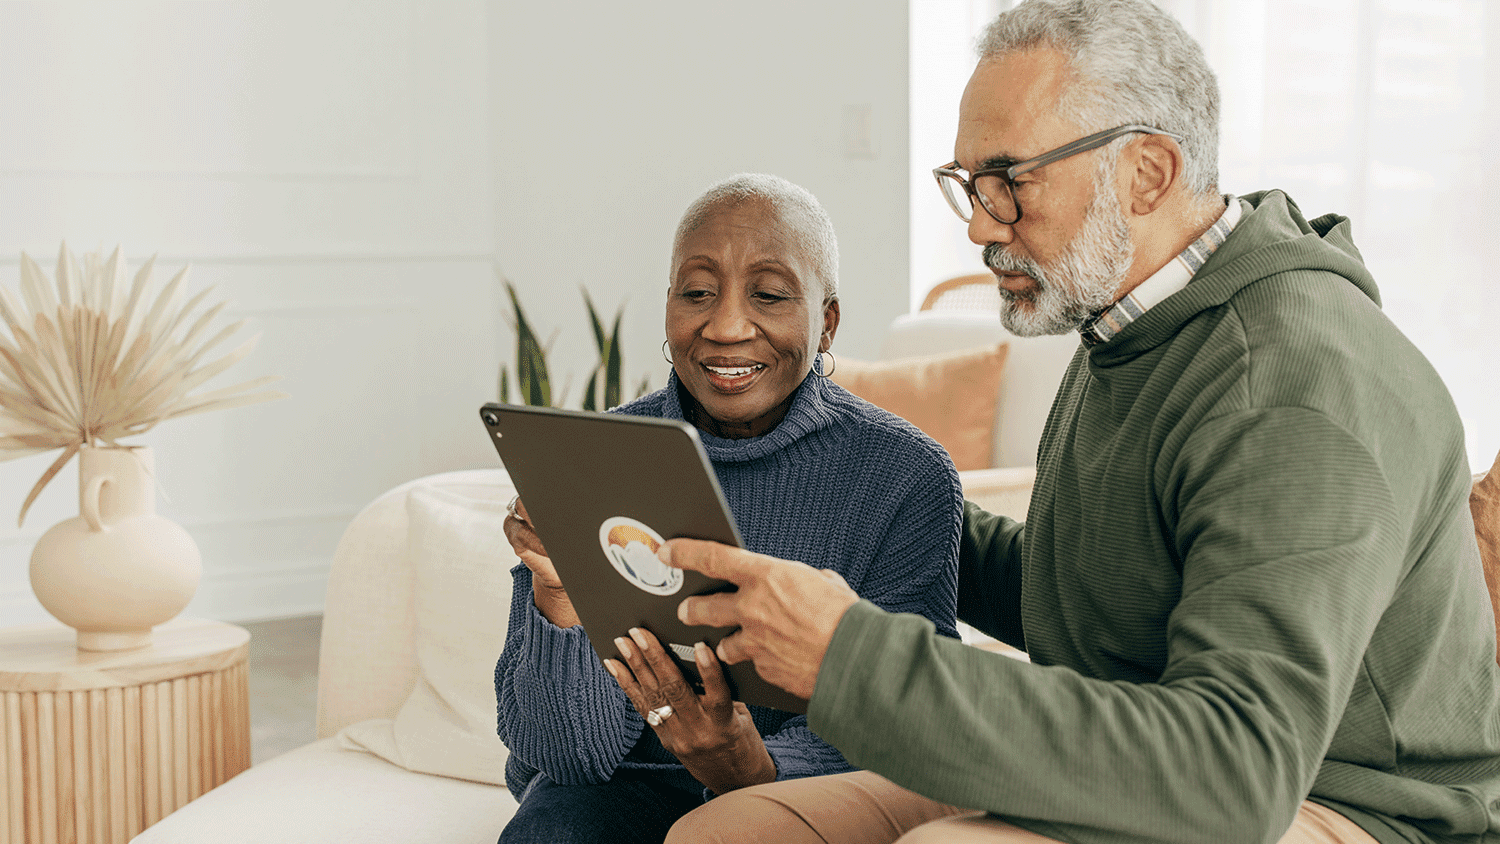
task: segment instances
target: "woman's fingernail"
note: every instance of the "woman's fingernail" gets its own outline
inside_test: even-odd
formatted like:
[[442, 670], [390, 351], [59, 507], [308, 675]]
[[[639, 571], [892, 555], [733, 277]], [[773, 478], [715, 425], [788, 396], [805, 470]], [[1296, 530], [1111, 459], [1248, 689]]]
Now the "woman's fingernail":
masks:
[[660, 561], [668, 566], [672, 566], [672, 555], [670, 542], [664, 544], [657, 550], [657, 556]]
[[629, 631], [631, 637], [643, 651], [648, 648], [644, 633], [640, 628], [631, 628]]
[[624, 657], [629, 659], [631, 655], [630, 641], [623, 637], [618, 637], [613, 640], [617, 648]]
[[608, 659], [603, 660], [603, 664], [606, 669], [611, 675], [614, 678], [618, 681], [619, 675], [617, 670], [614, 665], [614, 660]]
[[696, 662], [704, 666], [712, 665], [713, 661], [712, 652], [704, 642], [700, 641], [694, 645], [694, 651]]

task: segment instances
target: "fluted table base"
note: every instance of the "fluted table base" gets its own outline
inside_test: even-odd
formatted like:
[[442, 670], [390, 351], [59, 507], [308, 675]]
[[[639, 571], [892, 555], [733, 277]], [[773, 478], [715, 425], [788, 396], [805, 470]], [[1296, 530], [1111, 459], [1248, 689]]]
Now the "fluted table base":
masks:
[[16, 628], [0, 633], [0, 742], [4, 755], [0, 768], [0, 842], [7, 844], [123, 844], [150, 824], [250, 766], [250, 740], [247, 671], [248, 631], [211, 621], [181, 620], [159, 626], [150, 648], [121, 653], [77, 652], [72, 629], [59, 626]]

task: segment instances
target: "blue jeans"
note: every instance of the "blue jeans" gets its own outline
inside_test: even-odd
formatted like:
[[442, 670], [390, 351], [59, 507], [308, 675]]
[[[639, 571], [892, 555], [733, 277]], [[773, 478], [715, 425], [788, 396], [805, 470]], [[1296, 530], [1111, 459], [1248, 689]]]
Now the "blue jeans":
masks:
[[654, 776], [619, 770], [609, 782], [596, 785], [558, 785], [539, 772], [526, 788], [517, 811], [500, 836], [499, 844], [661, 844], [674, 821], [703, 804], [702, 792], [690, 792], [664, 783]]

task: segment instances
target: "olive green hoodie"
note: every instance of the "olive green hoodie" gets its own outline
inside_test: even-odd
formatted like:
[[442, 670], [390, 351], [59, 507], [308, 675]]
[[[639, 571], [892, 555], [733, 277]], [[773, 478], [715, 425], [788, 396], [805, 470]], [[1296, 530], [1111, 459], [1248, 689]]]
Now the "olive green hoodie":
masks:
[[960, 618], [1029, 652], [1030, 665], [942, 639], [922, 620], [856, 604], [838, 627], [810, 704], [809, 725], [851, 761], [936, 800], [993, 812], [1044, 835], [1075, 842], [1275, 842], [1307, 795], [1347, 815], [1382, 841], [1477, 842], [1500, 830], [1500, 683], [1492, 619], [1467, 504], [1469, 477], [1458, 414], [1437, 373], [1385, 315], [1343, 218], [1329, 215], [1308, 223], [1288, 197], [1274, 191], [1244, 197], [1241, 223], [1190, 282], [1102, 345], [1079, 350], [1064, 377], [1039, 447], [1037, 480], [1026, 525], [967, 506], [961, 563]]

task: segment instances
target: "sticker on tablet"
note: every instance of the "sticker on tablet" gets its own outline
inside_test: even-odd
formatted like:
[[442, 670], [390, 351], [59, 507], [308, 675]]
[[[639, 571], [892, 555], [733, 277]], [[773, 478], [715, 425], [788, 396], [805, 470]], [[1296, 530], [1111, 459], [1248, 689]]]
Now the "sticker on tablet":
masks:
[[604, 552], [617, 572], [625, 579], [642, 590], [657, 595], [672, 595], [683, 586], [683, 571], [663, 564], [657, 557], [657, 552], [664, 543], [662, 537], [649, 527], [639, 521], [625, 517], [612, 517], [602, 522], [599, 532], [600, 543]]

